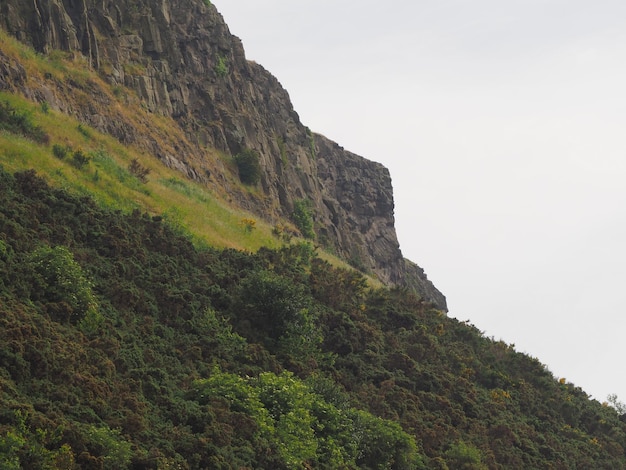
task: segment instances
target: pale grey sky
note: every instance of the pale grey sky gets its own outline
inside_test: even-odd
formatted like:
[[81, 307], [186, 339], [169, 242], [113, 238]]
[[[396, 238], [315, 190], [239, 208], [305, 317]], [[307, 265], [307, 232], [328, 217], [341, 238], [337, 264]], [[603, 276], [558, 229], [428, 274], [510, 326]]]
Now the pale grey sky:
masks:
[[470, 321], [489, 336], [515, 344], [517, 349], [538, 358], [558, 377], [565, 377], [602, 402], [612, 392], [626, 402], [626, 376], [622, 362], [626, 359], [626, 183], [626, 3], [622, 0], [358, 0], [213, 0], [233, 33], [242, 39], [248, 58], [261, 64], [277, 77], [289, 93], [303, 123], [352, 151], [389, 167], [394, 185], [396, 226], [404, 256], [418, 263], [448, 299], [451, 316]]

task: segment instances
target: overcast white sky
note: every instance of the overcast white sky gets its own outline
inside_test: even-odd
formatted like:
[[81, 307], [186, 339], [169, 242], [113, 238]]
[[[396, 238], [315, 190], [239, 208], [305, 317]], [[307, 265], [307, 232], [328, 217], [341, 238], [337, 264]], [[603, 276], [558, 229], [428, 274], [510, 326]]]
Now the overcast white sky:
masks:
[[403, 254], [423, 267], [436, 286], [447, 296], [451, 316], [471, 322], [488, 335], [515, 344], [517, 349], [538, 358], [558, 377], [564, 377], [603, 402], [611, 392], [626, 402], [626, 181], [626, 1], [617, 0], [213, 0], [233, 33], [242, 39], [247, 56], [272, 72], [288, 91], [303, 123], [352, 151], [389, 167], [394, 184], [396, 226]]

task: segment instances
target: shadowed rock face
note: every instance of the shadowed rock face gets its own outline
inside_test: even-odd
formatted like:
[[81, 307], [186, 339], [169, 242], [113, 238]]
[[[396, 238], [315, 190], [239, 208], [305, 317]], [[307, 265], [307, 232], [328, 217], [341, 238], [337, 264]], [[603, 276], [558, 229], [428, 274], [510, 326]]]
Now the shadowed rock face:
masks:
[[261, 182], [263, 197], [253, 197], [226, 186], [234, 202], [271, 221], [292, 214], [295, 201], [306, 199], [310, 201], [318, 241], [361, 269], [374, 274], [387, 284], [409, 287], [442, 309], [446, 309], [445, 297], [430, 283], [421, 269], [403, 258], [395, 233], [391, 177], [385, 167], [347, 151], [325, 137], [313, 133], [301, 123], [286, 91], [275, 78], [260, 65], [246, 60], [241, 41], [230, 33], [220, 14], [201, 0], [35, 0], [0, 0], [0, 25], [17, 38], [43, 53], [59, 50], [82, 55], [108, 82], [133, 89], [150, 112], [174, 118], [186, 135], [187, 142], [179, 142], [172, 151], [159, 147], [154, 139], [137, 131], [122, 115], [115, 116], [99, 111], [110, 106], [105, 95], [90, 90], [91, 103], [68, 103], [60, 89], [68, 84], [42, 84], [40, 89], [22, 89], [19, 83], [24, 72], [19, 65], [0, 61], [0, 87], [17, 90], [37, 99], [48, 101], [54, 108], [73, 114], [86, 123], [115, 136], [123, 142], [142, 146], [169, 165], [195, 179], [210, 184], [227, 184], [219, 174], [219, 165], [203, 160], [201, 149], [208, 146], [233, 156], [248, 147], [259, 152], [263, 171]]

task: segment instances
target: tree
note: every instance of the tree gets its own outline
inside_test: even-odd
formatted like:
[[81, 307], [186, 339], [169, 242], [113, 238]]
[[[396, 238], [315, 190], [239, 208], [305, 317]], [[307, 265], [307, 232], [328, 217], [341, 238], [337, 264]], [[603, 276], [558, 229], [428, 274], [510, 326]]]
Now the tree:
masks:
[[471, 470], [486, 470], [487, 466], [482, 461], [482, 455], [480, 450], [472, 445], [468, 444], [463, 441], [459, 441], [459, 442], [452, 444], [446, 453], [446, 461], [448, 464], [449, 468]]
[[273, 347], [281, 337], [290, 331], [290, 325], [307, 323], [306, 315], [310, 300], [306, 295], [301, 285], [294, 284], [288, 279], [269, 271], [260, 271], [249, 276], [241, 284], [240, 292], [238, 296], [239, 302], [235, 306], [236, 314], [243, 329], [242, 333], [249, 338]]
[[45, 245], [38, 248], [30, 254], [28, 264], [33, 273], [33, 278], [31, 299], [50, 305], [49, 311], [57, 316], [57, 319], [63, 320], [70, 319], [78, 321], [88, 315], [97, 314], [98, 305], [90, 282], [84, 274], [81, 267], [74, 259], [72, 254], [66, 247], [60, 246], [52, 247]]

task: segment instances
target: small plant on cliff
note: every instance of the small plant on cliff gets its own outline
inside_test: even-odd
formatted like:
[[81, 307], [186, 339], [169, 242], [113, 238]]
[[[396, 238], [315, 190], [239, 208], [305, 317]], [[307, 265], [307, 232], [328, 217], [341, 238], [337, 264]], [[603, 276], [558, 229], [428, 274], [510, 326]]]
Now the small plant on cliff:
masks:
[[237, 166], [239, 175], [241, 182], [247, 185], [255, 185], [259, 182], [261, 175], [260, 155], [255, 151], [250, 149], [246, 149], [234, 157], [234, 160]]
[[309, 140], [309, 149], [311, 158], [314, 160], [316, 159], [316, 151], [315, 140], [313, 132], [307, 127], [306, 129]]
[[294, 210], [292, 214], [292, 218], [295, 224], [305, 238], [311, 239], [315, 237], [315, 233], [313, 229], [313, 220], [311, 210], [311, 204], [309, 200], [305, 199], [294, 201]]
[[226, 76], [228, 74], [229, 68], [228, 70], [227, 59], [222, 55], [218, 56], [216, 64], [214, 69], [217, 76], [222, 77]]

